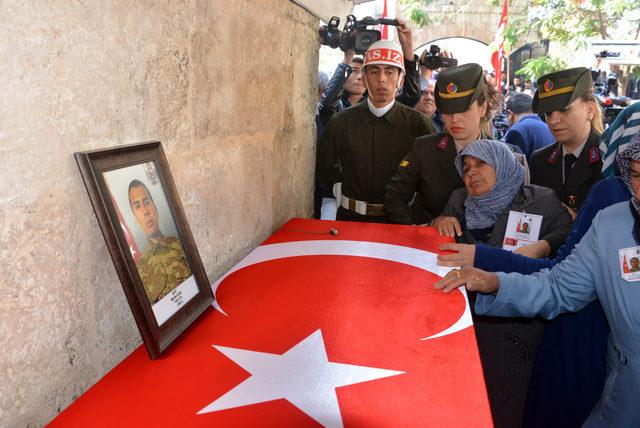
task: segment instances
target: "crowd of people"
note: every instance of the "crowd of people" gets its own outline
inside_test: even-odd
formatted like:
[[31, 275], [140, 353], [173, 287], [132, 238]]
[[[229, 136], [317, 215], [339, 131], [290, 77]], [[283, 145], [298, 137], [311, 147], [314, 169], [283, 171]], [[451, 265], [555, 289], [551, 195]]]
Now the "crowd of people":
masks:
[[[430, 71], [413, 52], [411, 29], [400, 21], [398, 41], [382, 40], [372, 44], [362, 58], [347, 50], [331, 79], [319, 78], [317, 121], [316, 214], [319, 218], [322, 201], [335, 200], [337, 220], [431, 226], [457, 242], [442, 244], [439, 265], [458, 267], [435, 285], [447, 292], [464, 285], [469, 290], [476, 335], [495, 427], [640, 426], [640, 408], [632, 403], [640, 392], [640, 255], [640, 102], [627, 107], [607, 130], [603, 129], [603, 114], [595, 96], [593, 76], [589, 68], [577, 67], [542, 75], [535, 82], [515, 79], [505, 95], [498, 91], [490, 73], [473, 63]], [[502, 108], [510, 126], [502, 141], [495, 140], [492, 117]]]

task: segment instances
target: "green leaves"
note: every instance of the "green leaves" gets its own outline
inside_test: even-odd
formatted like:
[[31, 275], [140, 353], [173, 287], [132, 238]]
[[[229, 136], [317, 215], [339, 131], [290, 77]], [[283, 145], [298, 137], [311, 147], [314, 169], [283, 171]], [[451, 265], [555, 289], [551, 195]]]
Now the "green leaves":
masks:
[[524, 61], [523, 67], [515, 72], [516, 75], [523, 75], [529, 79], [534, 80], [543, 75], [555, 71], [567, 68], [567, 64], [562, 59], [545, 56]]
[[408, 16], [409, 20], [422, 27], [427, 25], [433, 22], [432, 15], [428, 13], [427, 8], [429, 5], [433, 3], [433, 0], [399, 0], [405, 15]]

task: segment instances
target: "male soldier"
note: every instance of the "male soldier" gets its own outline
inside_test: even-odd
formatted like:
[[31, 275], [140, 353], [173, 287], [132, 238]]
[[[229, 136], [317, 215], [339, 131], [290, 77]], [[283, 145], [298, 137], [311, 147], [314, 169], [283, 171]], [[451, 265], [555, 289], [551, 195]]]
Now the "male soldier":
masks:
[[158, 212], [155, 204], [146, 185], [138, 180], [132, 180], [129, 186], [129, 200], [132, 211], [137, 221], [147, 238], [147, 243], [137, 264], [138, 271], [148, 298], [152, 305], [156, 303], [181, 283], [192, 275], [180, 242], [177, 238], [163, 235], [160, 230], [158, 220]]
[[343, 220], [374, 222], [385, 222], [383, 203], [386, 185], [395, 172], [401, 160], [411, 149], [416, 137], [434, 132], [431, 121], [420, 113], [395, 101], [395, 97], [403, 82], [404, 66], [404, 55], [397, 42], [382, 40], [371, 45], [365, 54], [363, 79], [369, 95], [366, 101], [338, 113], [329, 121], [318, 147], [316, 172], [319, 183], [326, 189], [331, 189], [335, 183], [341, 183], [341, 194], [337, 195], [338, 209], [336, 219]]
[[561, 201], [572, 210], [572, 216], [577, 212], [592, 186], [602, 178], [602, 163], [599, 150], [599, 136], [602, 131], [601, 113], [594, 97], [593, 84], [589, 68], [579, 67], [550, 73], [539, 78], [532, 106], [535, 113], [544, 113], [549, 128], [558, 142], [535, 151], [531, 157], [531, 183], [553, 189]]

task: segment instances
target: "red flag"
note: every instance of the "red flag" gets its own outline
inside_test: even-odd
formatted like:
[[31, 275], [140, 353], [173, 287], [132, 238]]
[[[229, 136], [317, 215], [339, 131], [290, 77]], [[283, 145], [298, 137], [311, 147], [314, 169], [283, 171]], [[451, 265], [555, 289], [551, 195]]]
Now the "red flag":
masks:
[[517, 225], [516, 230], [516, 232], [520, 232], [521, 230], [521, 218], [520, 218]]
[[491, 61], [494, 70], [496, 85], [498, 92], [502, 92], [502, 63], [503, 53], [504, 35], [507, 23], [508, 13], [508, 0], [504, 0], [502, 15], [498, 27], [494, 41], [494, 50], [492, 54]]
[[[388, 26], [386, 25], [382, 25], [381, 28], [381, 39], [383, 40], [387, 40], [388, 38]], [[382, 18], [387, 18], [388, 16], [387, 0], [384, 0], [382, 16]]]
[[623, 256], [623, 273], [630, 273], [631, 271], [628, 265], [627, 259], [625, 253]]
[[127, 241], [128, 246], [135, 263], [137, 263], [141, 256], [141, 254], [133, 235], [130, 230], [121, 213], [118, 205], [112, 195], [112, 202], [115, 208], [118, 219], [123, 232]]
[[431, 285], [445, 272], [434, 264], [439, 244], [453, 240], [439, 236], [435, 228], [293, 219], [243, 260], [215, 286], [218, 309], [210, 309], [159, 359], [151, 361], [140, 347], [54, 420], [50, 426], [273, 426], [420, 426], [473, 427], [493, 426], [466, 295], [461, 289], [446, 295]]

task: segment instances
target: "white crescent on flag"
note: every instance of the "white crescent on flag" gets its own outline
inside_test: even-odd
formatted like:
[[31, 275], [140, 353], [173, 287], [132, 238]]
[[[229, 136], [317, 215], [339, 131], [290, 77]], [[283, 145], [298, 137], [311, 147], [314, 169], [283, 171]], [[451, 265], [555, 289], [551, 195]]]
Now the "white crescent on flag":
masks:
[[[272, 244], [259, 246], [248, 255], [212, 285], [214, 297], [217, 289], [226, 277], [239, 270], [263, 262], [285, 258], [326, 255], [341, 256], [352, 256], [379, 259], [401, 263], [425, 270], [442, 277], [456, 268], [437, 266], [437, 254], [431, 252], [403, 246], [374, 242], [339, 240], [318, 240], [316, 241], [296, 241]], [[427, 340], [453, 334], [472, 326], [472, 318], [468, 299], [465, 288], [458, 288], [465, 300], [465, 310], [458, 320], [448, 328], [436, 334], [420, 339]], [[225, 315], [228, 315], [214, 299], [213, 307]]]

